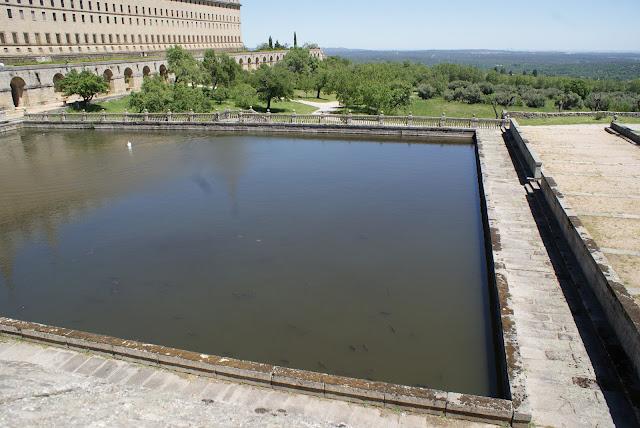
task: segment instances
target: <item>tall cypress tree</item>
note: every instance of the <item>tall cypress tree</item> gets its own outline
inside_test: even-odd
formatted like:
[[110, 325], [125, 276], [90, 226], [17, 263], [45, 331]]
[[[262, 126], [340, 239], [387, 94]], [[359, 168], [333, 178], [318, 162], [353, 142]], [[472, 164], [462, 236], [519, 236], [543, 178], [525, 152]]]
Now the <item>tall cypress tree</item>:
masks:
[[269, 38], [268, 44], [270, 49], [273, 49], [273, 40], [271, 36]]
[[297, 34], [298, 33], [294, 32], [294, 48], [297, 48], [298, 47], [297, 38]]

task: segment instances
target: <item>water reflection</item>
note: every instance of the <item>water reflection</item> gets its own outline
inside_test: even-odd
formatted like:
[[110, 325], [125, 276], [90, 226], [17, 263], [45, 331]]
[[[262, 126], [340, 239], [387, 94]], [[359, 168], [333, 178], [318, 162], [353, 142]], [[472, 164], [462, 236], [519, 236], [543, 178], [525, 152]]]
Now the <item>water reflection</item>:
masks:
[[324, 372], [487, 395], [497, 394], [497, 378], [489, 310], [474, 150], [470, 145], [433, 145], [243, 136], [211, 136], [195, 133], [80, 132], [26, 133], [0, 137], [0, 314], [209, 353]]

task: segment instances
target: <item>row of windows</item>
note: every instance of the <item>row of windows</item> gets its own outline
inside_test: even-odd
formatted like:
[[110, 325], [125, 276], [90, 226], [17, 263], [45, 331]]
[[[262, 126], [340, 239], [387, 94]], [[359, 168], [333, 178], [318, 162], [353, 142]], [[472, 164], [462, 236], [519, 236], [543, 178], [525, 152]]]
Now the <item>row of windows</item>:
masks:
[[[213, 21], [240, 22], [239, 16], [226, 15], [222, 14], [206, 13], [180, 10], [157, 8], [150, 8], [127, 5], [125, 13], [125, 6], [120, 4], [118, 9], [117, 5], [112, 3], [111, 13], [129, 14], [153, 16], [183, 18]], [[109, 4], [104, 1], [102, 9], [100, 1], [95, 1], [96, 8], [94, 9], [98, 12], [102, 11], [109, 12]], [[79, 2], [79, 9], [84, 10], [93, 11], [94, 10], [92, 1], [86, 1], [87, 8], [85, 8], [85, 3], [81, 0]], [[39, 0], [40, 7], [47, 7], [45, 0]], [[70, 0], [70, 9], [76, 9], [74, 0]], [[60, 0], [60, 7], [65, 9], [65, 0]], [[49, 0], [51, 9], [55, 7], [54, 0]], [[35, 2], [32, 0], [28, 0], [28, 5], [32, 6]], [[22, 0], [18, 0], [16, 4], [22, 4]], [[5, 0], [5, 3], [9, 3], [9, 0]], [[141, 8], [142, 13], [139, 12]]]
[[73, 34], [67, 33], [63, 34], [59, 33], [52, 34], [48, 33], [44, 33], [44, 37], [39, 33], [34, 33], [32, 38], [30, 33], [25, 32], [21, 34], [14, 32], [10, 33], [10, 37], [3, 32], [0, 32], [0, 44], [6, 45], [10, 42], [15, 45], [20, 44], [30, 45], [31, 44], [39, 45], [64, 44], [69, 45], [73, 44], [77, 45], [84, 44], [145, 43], [240, 43], [240, 36], [190, 35], [145, 35], [137, 34], [137, 40], [135, 35], [121, 34], [90, 34], [86, 33], [82, 34], [78, 33]]
[[[128, 45], [124, 47], [111, 45], [112, 46], [89, 46], [85, 47], [79, 46], [75, 47], [71, 46], [64, 48], [61, 45], [57, 50], [61, 53], [67, 51], [71, 53], [78, 52], [105, 52], [110, 51], [114, 52], [135, 51], [145, 52], [150, 51], [165, 50], [172, 45], [148, 45], [144, 46]], [[187, 49], [199, 49], [211, 47], [219, 48], [221, 47], [231, 49], [235, 48], [234, 46], [226, 45], [222, 46], [204, 45], [182, 45]], [[18, 53], [26, 52], [29, 53], [33, 53], [35, 49], [29, 47], [24, 50], [19, 47], [10, 49]], [[2, 51], [6, 54], [11, 53], [9, 47], [4, 47]], [[45, 48], [41, 47], [37, 47], [37, 52], [42, 53], [46, 52]], [[48, 53], [54, 53], [55, 47], [48, 47]]]
[[[147, 21], [150, 26], [156, 25], [165, 26], [174, 26], [207, 28], [220, 29], [229, 29], [233, 24], [204, 22], [179, 20], [152, 19], [142, 18], [135, 18], [135, 25], [147, 25]], [[118, 17], [114, 16], [106, 16], [104, 20], [105, 24], [118, 24]], [[52, 11], [50, 19], [54, 22], [58, 22], [58, 13]], [[38, 21], [38, 16], [35, 11], [30, 11], [31, 21]], [[8, 8], [6, 10], [8, 18], [13, 19], [15, 15], [12, 9]], [[25, 13], [21, 8], [18, 12], [18, 17], [23, 20], [25, 19]], [[78, 22], [77, 14], [74, 13], [70, 14], [71, 22]], [[43, 11], [40, 16], [40, 21], [47, 21], [47, 14]], [[61, 13], [60, 15], [63, 22], [67, 22], [68, 18], [67, 13]], [[85, 14], [80, 14], [80, 20], [83, 24], [87, 22]], [[97, 15], [97, 23], [103, 23], [103, 15]], [[94, 15], [89, 15], [89, 23], [94, 23]], [[133, 18], [129, 16], [128, 21], [129, 25], [133, 25]], [[125, 24], [125, 17], [120, 17], [121, 24]]]

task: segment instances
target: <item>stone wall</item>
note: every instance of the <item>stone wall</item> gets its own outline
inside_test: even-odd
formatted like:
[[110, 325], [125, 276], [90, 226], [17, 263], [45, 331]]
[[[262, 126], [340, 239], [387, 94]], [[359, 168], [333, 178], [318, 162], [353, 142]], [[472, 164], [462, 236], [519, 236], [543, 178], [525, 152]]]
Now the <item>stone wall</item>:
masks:
[[612, 116], [640, 118], [640, 112], [622, 112], [600, 111], [596, 112], [574, 111], [552, 112], [533, 112], [511, 111], [503, 111], [503, 116], [508, 116], [512, 118], [534, 119], [541, 118], [568, 117], [594, 117], [599, 114], [605, 116], [613, 117]]
[[524, 137], [518, 123], [515, 119], [511, 119], [508, 132], [512, 139], [516, 145], [527, 168], [527, 173], [534, 179], [540, 179], [542, 176], [542, 163], [539, 157], [530, 146], [528, 142]]
[[[101, 76], [110, 75], [110, 90], [107, 95], [124, 95], [131, 91], [137, 90], [141, 87], [144, 76], [161, 75], [167, 76], [167, 62], [163, 57], [153, 59], [125, 59], [96, 62], [90, 62], [70, 64], [48, 64], [24, 66], [12, 66], [0, 68], [0, 110], [9, 110], [39, 106], [55, 103], [61, 104], [64, 100], [62, 94], [55, 91], [55, 81], [61, 78], [73, 70], [81, 71], [87, 70]], [[265, 64], [271, 66], [283, 60], [288, 50], [263, 52], [245, 52], [229, 54], [232, 58], [246, 70], [254, 70]], [[321, 49], [311, 49], [311, 56], [322, 60], [326, 57]]]

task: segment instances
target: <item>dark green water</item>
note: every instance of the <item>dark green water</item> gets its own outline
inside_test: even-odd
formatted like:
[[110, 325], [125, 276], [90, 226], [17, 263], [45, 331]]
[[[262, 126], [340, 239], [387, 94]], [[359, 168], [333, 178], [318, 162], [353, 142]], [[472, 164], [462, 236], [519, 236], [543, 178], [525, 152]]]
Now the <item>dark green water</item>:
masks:
[[261, 136], [215, 136], [193, 133], [77, 132], [28, 132], [0, 137], [0, 315], [160, 344], [196, 351], [329, 373], [485, 395], [496, 395], [498, 391], [474, 147], [469, 144], [432, 144]]

